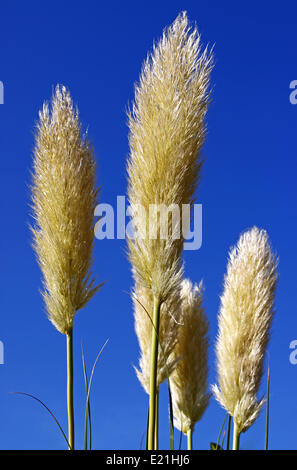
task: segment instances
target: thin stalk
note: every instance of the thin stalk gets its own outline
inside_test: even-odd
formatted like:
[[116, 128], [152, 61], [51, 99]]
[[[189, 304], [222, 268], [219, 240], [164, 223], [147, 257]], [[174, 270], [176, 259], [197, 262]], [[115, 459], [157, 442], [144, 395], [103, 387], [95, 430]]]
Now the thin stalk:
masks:
[[221, 444], [221, 449], [223, 450], [224, 443], [226, 435], [226, 430], [224, 430], [223, 436]]
[[228, 420], [228, 426], [227, 441], [226, 450], [229, 450], [230, 448], [231, 429], [232, 419], [231, 415], [229, 415]]
[[220, 449], [219, 448], [220, 438], [224, 428], [225, 424], [228, 414], [229, 413], [227, 413], [224, 418], [223, 423], [220, 429], [216, 445], [216, 450]]
[[154, 296], [153, 315], [152, 342], [151, 351], [150, 385], [149, 413], [148, 445], [148, 450], [154, 450], [155, 433], [156, 417], [156, 400], [157, 378], [158, 353], [159, 337], [160, 310], [160, 301]]
[[239, 450], [240, 432], [239, 433], [238, 428], [235, 422], [233, 422], [233, 450]]
[[270, 366], [268, 363], [267, 387], [267, 394], [266, 413], [266, 424], [265, 443], [265, 450], [268, 450], [268, 446], [269, 428], [269, 404], [270, 386]]
[[148, 406], [147, 412], [147, 416], [146, 431], [146, 450], [148, 450], [148, 437], [149, 421], [149, 408]]
[[192, 450], [192, 436], [193, 432], [191, 427], [187, 432], [187, 448], [188, 450]]
[[69, 450], [74, 450], [74, 417], [73, 394], [73, 330], [71, 329], [67, 334], [67, 393], [67, 399], [68, 421], [68, 434]]
[[85, 418], [84, 439], [84, 450], [87, 450], [88, 427], [88, 423], [89, 425], [89, 447], [91, 451], [92, 439], [92, 434], [91, 417], [90, 400], [88, 400], [89, 391], [89, 387], [87, 374], [85, 361], [83, 349], [83, 347], [81, 344], [82, 354], [83, 370], [84, 374], [85, 386], [86, 388], [87, 402], [85, 414]]
[[174, 418], [173, 407], [171, 390], [169, 374], [168, 372], [167, 365], [166, 365], [168, 380], [168, 384], [169, 404], [169, 408], [170, 428], [170, 450], [174, 450]]
[[[169, 375], [169, 371], [168, 368], [165, 354], [161, 343], [159, 343], [160, 349], [162, 354], [164, 358], [165, 365], [167, 378], [168, 382], [169, 404], [170, 429], [170, 450], [174, 450], [174, 434], [173, 413], [173, 409], [171, 391]], [[154, 329], [156, 329], [155, 328], [152, 317], [151, 316], [144, 306], [135, 295], [133, 297], [141, 306], [144, 310], [148, 316], [152, 324]], [[146, 436], [146, 450], [148, 450], [148, 440], [149, 418], [149, 409], [148, 411], [147, 421]]]
[[156, 395], [156, 400], [155, 407], [156, 405], [155, 418], [155, 450], [158, 450], [159, 446], [159, 407], [159, 390], [157, 390]]
[[46, 405], [45, 403], [44, 403], [38, 398], [30, 394], [22, 392], [9, 392], [9, 393], [21, 395], [29, 397], [35, 400], [43, 406], [48, 412], [54, 420], [55, 421], [65, 440], [68, 447], [70, 447], [69, 444], [68, 440], [59, 422], [55, 416], [52, 412]]
[[91, 451], [92, 444], [92, 440], [91, 435], [92, 437], [91, 417], [90, 398], [90, 394], [93, 377], [95, 369], [96, 366], [100, 356], [106, 345], [109, 340], [107, 339], [97, 356], [93, 365], [91, 373], [89, 382], [88, 383], [85, 365], [84, 356], [83, 359], [84, 369], [85, 373], [86, 389], [87, 394], [86, 401], [85, 422], [85, 447], [87, 442], [86, 439], [87, 422], [89, 417], [90, 440], [90, 449]]
[[184, 432], [180, 431], [179, 444], [179, 450], [181, 450], [182, 444], [183, 433]]

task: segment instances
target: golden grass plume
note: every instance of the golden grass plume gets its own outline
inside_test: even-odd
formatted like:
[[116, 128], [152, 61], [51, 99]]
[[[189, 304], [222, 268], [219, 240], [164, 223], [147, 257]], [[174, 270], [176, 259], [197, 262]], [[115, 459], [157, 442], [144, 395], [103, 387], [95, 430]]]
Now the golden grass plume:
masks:
[[[139, 83], [135, 86], [135, 100], [132, 110], [129, 114], [129, 139], [130, 153], [128, 163], [128, 195], [133, 217], [134, 225], [138, 235], [135, 240], [129, 240], [129, 253], [136, 281], [151, 289], [156, 299], [162, 303], [177, 289], [181, 281], [183, 271], [180, 257], [185, 236], [182, 232], [181, 215], [182, 204], [192, 204], [194, 200], [194, 193], [201, 174], [201, 150], [205, 136], [205, 116], [209, 103], [209, 83], [212, 66], [212, 54], [207, 48], [202, 50], [200, 36], [196, 28], [191, 30], [186, 13], [181, 13], [171, 26], [165, 30], [162, 37], [144, 63]], [[161, 238], [162, 221], [157, 212], [149, 211], [153, 204], [177, 208], [178, 216], [169, 217], [168, 237]], [[151, 237], [150, 233], [156, 234], [155, 238]]]
[[209, 343], [208, 338], [209, 324], [204, 310], [202, 297], [203, 287], [202, 283], [193, 286], [190, 280], [186, 279], [182, 281], [181, 295], [181, 325], [178, 332], [178, 337], [174, 352], [175, 356], [180, 359], [177, 363], [170, 379], [172, 395], [174, 415], [174, 426], [185, 434], [190, 430], [193, 431], [195, 423], [200, 420], [208, 405], [210, 396], [207, 392], [208, 384], [208, 351]]
[[97, 194], [95, 187], [95, 163], [92, 150], [86, 136], [82, 134], [78, 111], [74, 108], [70, 94], [64, 86], [57, 86], [52, 98], [51, 108], [46, 102], [40, 112], [35, 139], [32, 196], [35, 224], [33, 231], [35, 249], [44, 280], [44, 290], [43, 295], [50, 320], [61, 333], [67, 334], [72, 328], [74, 316], [78, 310], [85, 306], [101, 286], [95, 286], [90, 273], [94, 235], [93, 225]]
[[274, 301], [277, 278], [277, 261], [271, 250], [266, 231], [253, 227], [252, 229], [242, 234], [236, 246], [230, 251], [229, 260], [225, 277], [218, 322], [219, 330], [216, 347], [218, 376], [218, 384], [213, 387], [214, 394], [219, 402], [228, 412], [233, 417], [239, 433], [246, 431], [257, 418], [263, 404], [263, 399], [258, 400], [257, 394], [262, 378], [264, 357], [269, 338], [269, 333], [274, 310]]

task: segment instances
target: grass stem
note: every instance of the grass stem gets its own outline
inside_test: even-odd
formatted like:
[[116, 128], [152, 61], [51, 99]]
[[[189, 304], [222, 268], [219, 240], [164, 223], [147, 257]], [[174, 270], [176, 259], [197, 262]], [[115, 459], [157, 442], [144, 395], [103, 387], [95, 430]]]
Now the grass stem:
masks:
[[268, 446], [269, 428], [269, 404], [270, 386], [270, 366], [268, 363], [267, 387], [267, 393], [266, 412], [266, 423], [265, 442], [265, 450], [268, 450]]
[[192, 450], [192, 436], [193, 432], [191, 427], [187, 432], [187, 448], [188, 450]]
[[226, 450], [229, 450], [230, 448], [230, 442], [231, 432], [232, 418], [230, 414], [228, 417], [228, 426], [227, 441]]
[[67, 334], [67, 393], [67, 399], [68, 421], [68, 434], [69, 450], [74, 450], [74, 417], [73, 394], [73, 330], [71, 329]]
[[149, 411], [148, 441], [148, 450], [154, 450], [155, 442], [156, 411], [156, 401], [157, 379], [158, 354], [159, 338], [160, 309], [160, 301], [154, 296], [153, 313], [152, 343], [151, 350], [151, 357], [150, 380], [150, 388]]
[[155, 450], [158, 450], [159, 446], [159, 390], [157, 390], [156, 395], [156, 400], [155, 407], [156, 405], [155, 418]]
[[233, 450], [239, 450], [240, 432], [239, 433], [238, 428], [235, 422], [233, 422]]
[[173, 407], [171, 390], [169, 374], [168, 372], [168, 384], [169, 404], [169, 408], [170, 428], [170, 450], [174, 450], [174, 418]]

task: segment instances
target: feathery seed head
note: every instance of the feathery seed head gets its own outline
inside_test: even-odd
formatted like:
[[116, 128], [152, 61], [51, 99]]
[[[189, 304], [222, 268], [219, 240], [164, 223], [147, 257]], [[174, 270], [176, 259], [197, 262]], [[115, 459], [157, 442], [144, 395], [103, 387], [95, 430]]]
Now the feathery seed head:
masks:
[[[180, 257], [184, 241], [182, 232], [181, 211], [177, 221], [175, 217], [169, 217], [168, 237], [164, 240], [160, 235], [162, 224], [159, 213], [150, 213], [151, 205], [162, 205], [167, 208], [173, 205], [181, 209], [183, 204], [192, 204], [194, 200], [194, 193], [200, 177], [202, 161], [201, 150], [205, 136], [205, 116], [209, 102], [209, 82], [212, 65], [212, 54], [206, 49], [202, 51], [200, 37], [196, 28], [191, 31], [186, 14], [182, 13], [166, 31], [147, 59], [143, 67], [139, 83], [135, 89], [135, 100], [132, 111], [129, 115], [129, 136], [130, 154], [128, 164], [128, 196], [132, 211], [134, 225], [139, 236], [134, 240], [129, 240], [130, 259], [136, 276], [141, 283], [151, 289], [154, 295], [161, 302], [167, 299], [171, 293], [177, 290], [181, 281], [183, 270]], [[154, 238], [150, 237], [150, 229], [158, 235]]]
[[35, 249], [44, 280], [44, 290], [43, 294], [49, 318], [58, 330], [65, 334], [71, 330], [75, 313], [84, 306], [101, 286], [95, 287], [90, 273], [94, 235], [93, 224], [97, 195], [95, 188], [95, 163], [92, 149], [86, 137], [82, 135], [78, 112], [74, 109], [70, 94], [65, 87], [57, 86], [52, 99], [51, 108], [45, 103], [40, 113], [35, 138], [34, 161], [32, 196], [35, 224], [33, 231]]
[[239, 432], [244, 432], [251, 426], [258, 416], [264, 401], [257, 398], [257, 393], [262, 379], [264, 357], [269, 338], [269, 332], [273, 314], [273, 309], [277, 277], [277, 261], [271, 250], [266, 231], [254, 227], [241, 235], [237, 245], [231, 250], [224, 282], [224, 287], [219, 316], [219, 330], [216, 347], [219, 386], [214, 386], [213, 391], [218, 401], [233, 417], [238, 427]]
[[203, 287], [202, 283], [193, 286], [189, 279], [182, 281], [181, 296], [181, 325], [178, 334], [178, 338], [174, 352], [175, 356], [180, 358], [173, 373], [170, 381], [172, 394], [174, 414], [174, 426], [185, 434], [189, 429], [193, 429], [196, 422], [200, 420], [208, 405], [210, 396], [207, 392], [208, 368], [208, 333], [209, 327], [202, 303], [202, 297]]

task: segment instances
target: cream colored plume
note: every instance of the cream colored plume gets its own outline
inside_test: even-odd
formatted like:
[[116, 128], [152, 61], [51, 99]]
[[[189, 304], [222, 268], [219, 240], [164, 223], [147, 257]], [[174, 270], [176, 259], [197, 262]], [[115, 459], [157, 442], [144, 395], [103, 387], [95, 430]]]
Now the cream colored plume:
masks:
[[[138, 338], [140, 350], [139, 369], [135, 368], [139, 381], [145, 390], [149, 395], [150, 373], [151, 349], [151, 342], [153, 327], [151, 312], [151, 308], [153, 300], [152, 291], [140, 285], [136, 286], [133, 298], [134, 310], [135, 330]], [[179, 294], [171, 297], [161, 307], [159, 338], [158, 360], [157, 389], [165, 381], [172, 372], [178, 360], [173, 354], [177, 341], [180, 316], [179, 301]]]
[[[129, 241], [130, 258], [137, 283], [141, 283], [152, 290], [154, 297], [161, 303], [177, 290], [182, 278], [182, 267], [180, 257], [186, 233], [182, 234], [181, 213], [182, 204], [193, 204], [194, 194], [201, 172], [201, 150], [205, 136], [205, 116], [209, 102], [209, 82], [212, 65], [212, 56], [206, 49], [202, 51], [200, 37], [195, 27], [191, 32], [186, 13], [182, 13], [163, 34], [161, 39], [147, 59], [143, 67], [139, 83], [135, 89], [135, 102], [129, 117], [129, 133], [130, 154], [128, 164], [128, 173], [129, 179], [128, 194], [137, 233], [137, 239]], [[169, 221], [168, 237], [162, 235], [166, 217], [159, 218], [159, 214], [150, 209], [154, 204], [175, 210], [174, 216]]]
[[174, 426], [186, 434], [189, 430], [193, 431], [195, 423], [200, 420], [208, 405], [210, 396], [207, 392], [208, 382], [208, 333], [209, 327], [202, 303], [202, 284], [193, 286], [191, 282], [187, 279], [182, 282], [181, 295], [181, 320], [182, 326], [180, 326], [177, 343], [175, 349], [175, 357], [180, 357], [170, 379], [174, 413]]
[[44, 278], [44, 297], [49, 318], [59, 331], [66, 334], [72, 329], [73, 320], [77, 311], [84, 307], [100, 286], [95, 287], [90, 273], [94, 235], [93, 224], [97, 195], [95, 188], [95, 163], [92, 149], [86, 138], [82, 133], [78, 113], [74, 108], [69, 92], [63, 87], [58, 86], [52, 99], [51, 110], [46, 103], [39, 115], [34, 153], [33, 192], [33, 206], [36, 223], [34, 229], [34, 246]]
[[256, 419], [263, 404], [263, 399], [258, 400], [257, 395], [263, 373], [263, 363], [266, 349], [269, 338], [269, 332], [273, 314], [273, 309], [277, 276], [277, 262], [271, 250], [266, 232], [255, 227], [241, 235], [237, 245], [230, 251], [219, 316], [219, 332], [216, 347], [219, 386], [214, 386], [213, 390], [218, 401], [233, 417], [239, 433], [247, 430]]

